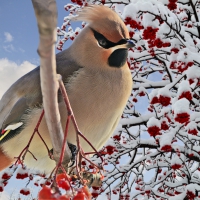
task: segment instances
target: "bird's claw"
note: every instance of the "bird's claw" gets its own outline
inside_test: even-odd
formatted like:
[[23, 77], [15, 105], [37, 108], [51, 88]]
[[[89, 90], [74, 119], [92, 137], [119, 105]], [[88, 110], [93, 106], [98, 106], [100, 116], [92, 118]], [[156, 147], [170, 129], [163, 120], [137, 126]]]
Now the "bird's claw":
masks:
[[[67, 142], [70, 150], [71, 152], [72, 157], [71, 158], [71, 164], [67, 167], [71, 167], [75, 164], [77, 152], [78, 151], [76, 145], [72, 144]], [[53, 150], [52, 148], [49, 152], [50, 155], [53, 155]], [[51, 156], [50, 157], [51, 159]]]
[[72, 167], [74, 164], [76, 160], [77, 150], [78, 152], [77, 146], [68, 142], [68, 145], [71, 151], [72, 156], [71, 159], [71, 163], [69, 167]]

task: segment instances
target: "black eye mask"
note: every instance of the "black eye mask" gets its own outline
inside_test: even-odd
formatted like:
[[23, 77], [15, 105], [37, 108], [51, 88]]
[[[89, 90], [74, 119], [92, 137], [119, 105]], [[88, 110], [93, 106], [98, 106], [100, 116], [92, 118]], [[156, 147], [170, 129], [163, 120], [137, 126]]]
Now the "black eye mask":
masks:
[[92, 29], [93, 33], [94, 31], [94, 36], [98, 42], [99, 45], [104, 48], [106, 49], [119, 45], [128, 43], [127, 42], [127, 40], [126, 39], [122, 39], [116, 43], [114, 43], [106, 39], [103, 35]]

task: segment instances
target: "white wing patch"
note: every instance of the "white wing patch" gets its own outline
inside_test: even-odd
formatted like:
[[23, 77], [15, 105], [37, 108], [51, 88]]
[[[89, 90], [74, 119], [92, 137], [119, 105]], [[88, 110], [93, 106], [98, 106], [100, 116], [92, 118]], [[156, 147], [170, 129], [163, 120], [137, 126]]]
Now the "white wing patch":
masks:
[[17, 123], [14, 124], [10, 125], [9, 125], [4, 129], [5, 131], [8, 130], [14, 130], [18, 128], [24, 124], [21, 122]]

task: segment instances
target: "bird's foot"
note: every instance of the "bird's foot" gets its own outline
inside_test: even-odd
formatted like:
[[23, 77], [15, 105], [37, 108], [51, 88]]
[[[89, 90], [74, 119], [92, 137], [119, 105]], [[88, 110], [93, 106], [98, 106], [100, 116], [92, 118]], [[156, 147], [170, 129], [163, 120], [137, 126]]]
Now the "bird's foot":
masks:
[[[77, 149], [76, 145], [72, 144], [68, 142], [67, 141], [70, 151], [71, 151], [71, 155], [72, 155], [70, 162], [71, 161], [69, 166], [67, 167], [72, 167], [74, 164], [76, 160], [77, 150]], [[53, 155], [53, 149], [51, 149], [49, 153], [51, 154], [49, 155]]]
[[77, 150], [78, 152], [77, 146], [68, 142], [69, 150], [70, 148], [72, 156], [71, 159], [71, 163], [69, 167], [72, 167], [74, 164], [76, 160]]

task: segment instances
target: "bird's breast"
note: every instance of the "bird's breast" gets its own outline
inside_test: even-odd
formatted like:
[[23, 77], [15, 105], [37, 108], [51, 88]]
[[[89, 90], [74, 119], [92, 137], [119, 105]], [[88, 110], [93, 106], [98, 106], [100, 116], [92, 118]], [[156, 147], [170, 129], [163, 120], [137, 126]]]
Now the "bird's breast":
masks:
[[[112, 130], [114, 125], [121, 115], [125, 106], [131, 91], [132, 85], [131, 75], [129, 70], [124, 70], [114, 69], [107, 72], [109, 73], [97, 72], [82, 68], [76, 75], [71, 77], [66, 87], [71, 105], [76, 119], [79, 127], [83, 134], [99, 149], [111, 135]], [[69, 135], [69, 141], [75, 144], [75, 140], [73, 127], [72, 126]], [[66, 112], [61, 110], [61, 116], [63, 120], [66, 119]], [[89, 146], [85, 144], [84, 146]], [[90, 149], [84, 148], [90, 150]]]

